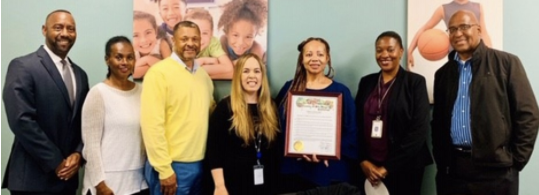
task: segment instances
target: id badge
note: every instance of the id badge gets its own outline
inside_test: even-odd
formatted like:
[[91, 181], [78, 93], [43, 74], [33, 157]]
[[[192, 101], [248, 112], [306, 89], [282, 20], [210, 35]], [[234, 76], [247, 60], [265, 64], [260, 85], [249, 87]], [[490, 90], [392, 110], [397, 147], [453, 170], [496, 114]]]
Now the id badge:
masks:
[[253, 165], [254, 175], [254, 185], [263, 185], [264, 183], [264, 177], [263, 172], [264, 166], [262, 165], [255, 165], [254, 167]]
[[372, 124], [371, 137], [374, 138], [380, 138], [382, 137], [383, 121], [381, 120], [373, 120]]

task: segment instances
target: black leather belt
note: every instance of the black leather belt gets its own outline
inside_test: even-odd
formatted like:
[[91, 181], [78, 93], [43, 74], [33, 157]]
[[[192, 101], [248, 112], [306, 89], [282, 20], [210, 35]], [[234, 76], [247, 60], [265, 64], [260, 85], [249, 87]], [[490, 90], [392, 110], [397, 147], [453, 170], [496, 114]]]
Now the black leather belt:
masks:
[[471, 156], [472, 153], [472, 149], [471, 148], [463, 147], [454, 147], [454, 151], [456, 151], [453, 153], [463, 156]]

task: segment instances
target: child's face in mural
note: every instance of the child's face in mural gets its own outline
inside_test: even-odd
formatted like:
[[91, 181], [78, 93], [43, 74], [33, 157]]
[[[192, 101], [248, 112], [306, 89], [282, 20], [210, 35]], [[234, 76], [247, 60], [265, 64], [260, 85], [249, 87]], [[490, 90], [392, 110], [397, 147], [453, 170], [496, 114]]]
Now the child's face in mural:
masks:
[[139, 52], [144, 55], [149, 54], [153, 49], [156, 43], [157, 39], [156, 30], [153, 26], [148, 20], [143, 19], [139, 19], [134, 21], [133, 31], [134, 29], [133, 43], [135, 50]]
[[208, 20], [200, 19], [193, 19], [189, 20], [191, 21], [198, 25], [201, 35], [201, 50], [206, 48], [209, 44], [213, 35], [213, 29], [209, 21]]
[[159, 12], [162, 19], [169, 29], [173, 29], [176, 24], [181, 21], [183, 16], [181, 11], [183, 7], [181, 7], [185, 4], [180, 0], [161, 0], [159, 6]]
[[236, 55], [240, 55], [244, 54], [247, 50], [251, 48], [254, 42], [254, 39], [257, 33], [257, 27], [251, 22], [244, 20], [239, 20], [231, 25], [226, 35], [228, 44], [232, 49]]

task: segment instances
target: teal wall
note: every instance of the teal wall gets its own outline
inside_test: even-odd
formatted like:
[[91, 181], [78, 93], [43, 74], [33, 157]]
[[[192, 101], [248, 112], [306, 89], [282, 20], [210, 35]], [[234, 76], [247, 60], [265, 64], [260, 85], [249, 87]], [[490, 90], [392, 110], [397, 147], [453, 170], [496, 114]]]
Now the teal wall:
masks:
[[[393, 29], [406, 39], [406, 12], [407, 2], [403, 0], [269, 0], [270, 8], [269, 19], [268, 56], [269, 76], [272, 88], [272, 92], [274, 96], [285, 82], [293, 77], [298, 53], [296, 49], [298, 43], [310, 36], [322, 37], [329, 41], [331, 47], [332, 61], [337, 73], [336, 80], [346, 84], [355, 96], [360, 77], [378, 70], [374, 57], [374, 40], [380, 32]], [[5, 75], [10, 59], [35, 51], [45, 41], [41, 33], [41, 26], [50, 11], [61, 8], [70, 10], [74, 15], [77, 25], [78, 39], [69, 56], [88, 73], [91, 86], [104, 79], [106, 70], [103, 58], [105, 41], [109, 38], [116, 35], [132, 36], [132, 0], [115, 1], [103, 0], [51, 0], [47, 1], [35, 0], [2, 0], [1, 5], [2, 38], [1, 65], [1, 82], [5, 81]], [[524, 64], [537, 97], [539, 97], [539, 77], [535, 76], [539, 71], [535, 58], [537, 52], [539, 29], [539, 17], [532, 16], [539, 2], [532, 0], [504, 0], [504, 50], [518, 55]], [[521, 174], [520, 181], [520, 194], [532, 195], [539, 193], [539, 185], [533, 184], [534, 174], [539, 173], [539, 158], [536, 153]], [[9, 129], [3, 108], [1, 108], [1, 149], [1, 169], [3, 175], [13, 140], [13, 135]], [[425, 175], [423, 190], [424, 195], [434, 194], [434, 166], [429, 166]], [[217, 81], [215, 95], [217, 99], [228, 94], [230, 84], [226, 81]], [[8, 190], [1, 190], [3, 195]]]

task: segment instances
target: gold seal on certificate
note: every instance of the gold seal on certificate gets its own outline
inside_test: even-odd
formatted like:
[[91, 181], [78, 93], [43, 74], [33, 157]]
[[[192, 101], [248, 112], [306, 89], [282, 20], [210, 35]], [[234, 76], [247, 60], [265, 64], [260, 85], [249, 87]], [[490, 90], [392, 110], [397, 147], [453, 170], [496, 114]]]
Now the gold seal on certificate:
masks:
[[285, 156], [290, 157], [301, 157], [304, 155], [309, 155], [316, 154], [319, 159], [340, 159], [341, 114], [342, 108], [342, 93], [314, 92], [310, 92], [289, 92], [287, 102], [287, 119], [286, 123], [287, 127], [286, 135]]
[[300, 141], [295, 141], [293, 147], [295, 151], [300, 152], [303, 150], [303, 143]]

